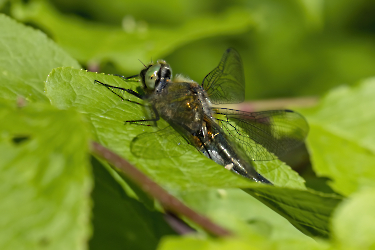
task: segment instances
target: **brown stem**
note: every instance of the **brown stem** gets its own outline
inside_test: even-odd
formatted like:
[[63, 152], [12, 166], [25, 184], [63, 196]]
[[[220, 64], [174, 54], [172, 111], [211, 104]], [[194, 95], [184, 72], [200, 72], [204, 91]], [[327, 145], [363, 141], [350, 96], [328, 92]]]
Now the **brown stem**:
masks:
[[168, 193], [168, 192], [129, 163], [124, 159], [115, 153], [96, 142], [92, 142], [91, 145], [93, 153], [107, 160], [107, 162], [119, 169], [123, 174], [137, 185], [146, 193], [158, 201], [166, 211], [169, 211], [175, 214], [182, 215], [203, 228], [207, 232], [215, 236], [228, 236], [232, 234], [227, 230], [214, 223], [206, 217], [199, 214], [185, 205], [176, 198]]

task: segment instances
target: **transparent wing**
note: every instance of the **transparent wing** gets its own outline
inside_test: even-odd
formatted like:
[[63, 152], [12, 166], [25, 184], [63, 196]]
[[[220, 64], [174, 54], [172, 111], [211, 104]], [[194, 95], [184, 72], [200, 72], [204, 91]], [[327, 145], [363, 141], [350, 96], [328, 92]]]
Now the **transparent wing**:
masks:
[[235, 103], [239, 103], [244, 101], [245, 93], [245, 89], [244, 72], [241, 58], [237, 51], [229, 47], [223, 55], [221, 60], [218, 66], [207, 75], [202, 82], [202, 86], [206, 91], [212, 103], [217, 104]]
[[178, 157], [184, 154], [188, 150], [192, 149], [185, 139], [175, 130], [170, 126], [168, 126], [163, 129], [159, 130], [155, 132], [149, 132], [143, 133], [134, 138], [131, 144], [131, 152], [136, 156], [141, 158], [150, 159], [158, 159], [172, 157]]
[[305, 118], [299, 114], [290, 110], [278, 110], [258, 112], [247, 112], [229, 109], [214, 109], [215, 115], [219, 124], [228, 135], [248, 153], [253, 160], [263, 161], [264, 160], [272, 160], [302, 143], [306, 137], [309, 129]]

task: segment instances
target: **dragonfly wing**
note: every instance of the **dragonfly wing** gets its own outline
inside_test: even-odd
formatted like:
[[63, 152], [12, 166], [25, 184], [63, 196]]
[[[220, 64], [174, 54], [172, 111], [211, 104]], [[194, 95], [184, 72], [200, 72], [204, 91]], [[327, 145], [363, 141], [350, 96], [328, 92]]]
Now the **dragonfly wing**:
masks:
[[149, 132], [143, 133], [134, 138], [131, 143], [131, 152], [136, 156], [141, 158], [150, 159], [157, 159], [173, 157], [178, 157], [184, 154], [186, 151], [191, 149], [191, 147], [183, 137], [175, 130], [170, 126], [168, 126], [163, 129], [159, 130], [155, 132]]
[[212, 103], [217, 104], [235, 103], [239, 103], [244, 101], [245, 93], [245, 89], [244, 72], [241, 58], [237, 51], [229, 47], [223, 55], [221, 60], [218, 66], [207, 75], [202, 82], [202, 86], [206, 91]]
[[247, 112], [229, 109], [214, 109], [218, 122], [225, 132], [232, 138], [250, 155], [252, 159], [260, 161], [265, 160], [272, 160], [302, 143], [307, 135], [309, 128], [305, 118], [298, 113], [290, 110], [276, 110], [257, 112]]

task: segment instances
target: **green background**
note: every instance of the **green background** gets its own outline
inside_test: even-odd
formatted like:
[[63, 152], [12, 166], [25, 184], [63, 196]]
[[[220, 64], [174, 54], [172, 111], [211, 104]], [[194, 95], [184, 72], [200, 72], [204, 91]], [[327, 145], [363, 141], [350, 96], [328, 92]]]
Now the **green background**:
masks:
[[[230, 1], [82, 1], [4, 1], [0, 2], [0, 77], [0, 220], [0, 249], [255, 249], [373, 249], [375, 228], [375, 155], [375, 134], [373, 129], [375, 121], [375, 42], [375, 2], [370, 0], [352, 1], [346, 0]], [[258, 162], [257, 169], [277, 186], [270, 187], [248, 182], [218, 166], [192, 149], [180, 157], [157, 160], [140, 159], [131, 154], [129, 147], [131, 140], [140, 133], [158, 129], [123, 125], [123, 121], [144, 115], [144, 110], [121, 101], [93, 84], [94, 80], [136, 89], [109, 74], [134, 75], [143, 67], [139, 60], [144, 63], [162, 58], [170, 64], [174, 74], [183, 74], [198, 82], [217, 65], [223, 52], [229, 47], [235, 48], [241, 54], [245, 70], [247, 110], [257, 110], [254, 100], [267, 100], [259, 107], [294, 108], [305, 116], [310, 126], [306, 147], [291, 153], [280, 161]], [[165, 221], [160, 207], [135, 186], [119, 177], [106, 162], [90, 155], [89, 140], [96, 140], [122, 156], [190, 207], [235, 233], [236, 237], [221, 239], [210, 237], [195, 224], [199, 236], [178, 236]], [[299, 97], [298, 102], [292, 100], [271, 102], [266, 99]], [[319, 98], [311, 106], [310, 97]], [[162, 120], [158, 125], [166, 126]]]

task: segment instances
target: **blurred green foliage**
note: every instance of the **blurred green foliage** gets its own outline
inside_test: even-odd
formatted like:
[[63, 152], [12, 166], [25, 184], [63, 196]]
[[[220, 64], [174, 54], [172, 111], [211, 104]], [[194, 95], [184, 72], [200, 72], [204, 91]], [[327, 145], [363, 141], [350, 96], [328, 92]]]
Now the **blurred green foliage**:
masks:
[[[2, 0], [0, 4], [0, 11], [34, 29], [16, 23], [5, 15], [0, 15], [0, 115], [3, 121], [0, 127], [1, 162], [0, 167], [2, 201], [0, 210], [4, 215], [0, 221], [2, 249], [40, 248], [61, 249], [101, 249], [105, 248], [162, 249], [302, 249], [371, 249], [374, 245], [374, 178], [375, 134], [372, 129], [375, 119], [373, 108], [375, 89], [375, 58], [375, 0], [285, 0], [188, 1], [54, 0]], [[199, 82], [218, 63], [224, 50], [233, 46], [243, 57], [247, 84], [247, 99], [317, 95], [323, 97], [316, 107], [299, 110], [309, 121], [311, 131], [307, 144], [314, 173], [328, 178], [329, 189], [323, 180], [312, 175], [317, 190], [325, 190], [326, 194], [306, 189], [302, 178], [280, 161], [258, 163], [257, 168], [279, 187], [266, 187], [247, 182], [221, 168], [206, 158], [192, 151], [178, 159], [168, 159], [158, 162], [134, 157], [129, 150], [129, 143], [138, 133], [156, 128], [123, 127], [125, 117], [138, 115], [143, 111], [120, 102], [92, 85], [94, 78], [110, 84], [121, 84], [119, 78], [79, 70], [82, 66], [91, 71], [129, 75], [137, 74], [143, 66], [138, 61], [147, 62], [161, 58], [166, 59], [175, 73], [181, 73]], [[141, 191], [133, 190], [104, 163], [89, 157], [88, 141], [95, 139], [119, 153], [190, 206], [236, 233], [237, 237], [225, 240], [213, 239], [201, 233], [201, 238], [166, 236], [174, 234], [150, 201]], [[247, 193], [240, 191], [237, 187], [246, 188]]]
[[40, 28], [82, 64], [91, 69], [97, 69], [102, 72], [129, 75], [136, 74], [141, 66], [138, 59], [146, 63], [152, 59], [165, 58], [172, 66], [175, 73], [182, 73], [199, 82], [215, 66], [224, 50], [229, 47], [234, 47], [239, 51], [244, 60], [247, 84], [247, 99], [255, 99], [288, 96], [319, 95], [333, 87], [342, 84], [352, 84], [358, 80], [375, 74], [374, 28], [375, 18], [369, 14], [375, 5], [374, 1], [325, 0], [290, 0], [286, 1], [268, 0], [202, 1], [195, 0], [189, 1], [152, 1], [148, 0], [136, 1], [117, 0], [65, 1], [60, 0], [48, 1], [36, 0], [25, 3], [18, 1], [9, 1], [7, 11], [15, 18]]

